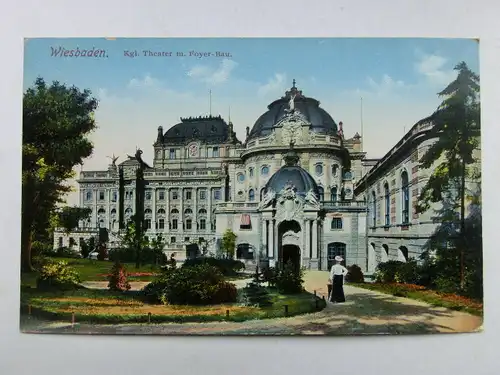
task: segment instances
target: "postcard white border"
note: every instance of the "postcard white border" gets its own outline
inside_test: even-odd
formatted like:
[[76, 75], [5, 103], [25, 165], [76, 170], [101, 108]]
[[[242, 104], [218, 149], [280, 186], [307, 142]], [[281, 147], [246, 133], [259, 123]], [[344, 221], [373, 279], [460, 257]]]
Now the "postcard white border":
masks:
[[[500, 40], [492, 36], [498, 28], [499, 2], [474, 0], [434, 1], [411, 0], [287, 1], [278, 0], [226, 1], [185, 1], [168, 4], [164, 1], [89, 0], [80, 2], [20, 0], [4, 4], [0, 13], [0, 65], [3, 73], [0, 88], [0, 135], [0, 248], [0, 374], [30, 373], [45, 374], [173, 374], [196, 373], [221, 375], [238, 373], [301, 374], [325, 373], [348, 374], [457, 374], [461, 373], [488, 374], [497, 373], [498, 353], [494, 340], [499, 336], [498, 268], [500, 253], [495, 237], [500, 202], [495, 186], [500, 174], [498, 153], [500, 93], [499, 53]], [[23, 37], [39, 36], [165, 36], [235, 36], [240, 37], [263, 36], [350, 36], [481, 37], [480, 73], [482, 86], [483, 174], [485, 275], [485, 332], [478, 334], [357, 338], [199, 338], [177, 337], [94, 337], [20, 334], [18, 328], [19, 291], [21, 108], [23, 65]]]

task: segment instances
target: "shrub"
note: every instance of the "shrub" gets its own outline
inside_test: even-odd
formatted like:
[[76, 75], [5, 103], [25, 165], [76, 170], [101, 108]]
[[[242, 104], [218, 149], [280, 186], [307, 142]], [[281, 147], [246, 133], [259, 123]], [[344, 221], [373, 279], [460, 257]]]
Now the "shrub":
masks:
[[414, 284], [418, 284], [420, 280], [421, 276], [420, 272], [421, 268], [418, 265], [416, 261], [412, 259], [405, 263], [402, 263], [397, 269], [395, 275], [395, 281], [399, 283]]
[[98, 246], [97, 253], [98, 251], [97, 259], [102, 261], [108, 259], [108, 252], [106, 246], [106, 244], [102, 243]]
[[50, 255], [54, 252], [52, 246], [48, 244], [44, 243], [40, 241], [34, 241], [31, 248], [32, 254], [33, 257], [38, 256], [45, 256]]
[[108, 277], [109, 282], [107, 287], [112, 291], [121, 291], [130, 290], [131, 287], [127, 279], [127, 275], [125, 270], [123, 266], [120, 262], [115, 262]]
[[245, 264], [240, 261], [232, 259], [220, 259], [212, 257], [200, 257], [198, 258], [188, 259], [183, 263], [182, 267], [191, 267], [201, 265], [209, 265], [215, 267], [225, 276], [232, 276], [236, 275], [241, 271], [245, 269]]
[[268, 285], [271, 286], [271, 287], [276, 285], [277, 273], [277, 269], [273, 267], [268, 267], [264, 269], [262, 273], [263, 280], [264, 282], [268, 282]]
[[348, 267], [347, 266], [348, 272], [346, 276], [346, 282], [359, 283], [363, 283], [364, 281], [364, 275], [360, 267], [359, 266], [354, 264]]
[[56, 257], [73, 258], [77, 258], [79, 257], [79, 253], [76, 251], [67, 247], [59, 247], [56, 251], [50, 254], [51, 256]]
[[303, 272], [301, 268], [297, 270], [294, 264], [290, 261], [284, 265], [282, 269], [278, 270], [276, 277], [276, 286], [279, 292], [285, 294], [295, 294], [303, 292]]
[[[134, 248], [115, 248], [109, 250], [109, 260], [114, 261], [119, 261], [123, 263], [134, 263], [136, 260], [136, 252]], [[149, 248], [142, 248], [140, 256], [142, 264], [163, 264], [167, 263], [167, 257], [162, 251], [160, 255], [153, 250]]]
[[160, 275], [143, 289], [144, 296], [150, 301], [172, 304], [180, 304], [197, 305], [216, 304], [230, 302], [235, 302], [237, 297], [237, 290], [235, 285], [224, 281], [222, 273], [215, 267], [206, 264], [177, 268], [167, 267]]
[[377, 282], [390, 283], [394, 283], [395, 281], [396, 274], [399, 269], [404, 263], [400, 261], [391, 260], [383, 263], [380, 263], [377, 267], [375, 273], [375, 281]]
[[40, 267], [39, 277], [37, 279], [37, 288], [44, 289], [52, 289], [52, 288], [64, 290], [76, 288], [81, 281], [79, 273], [68, 265], [67, 261], [48, 261]]

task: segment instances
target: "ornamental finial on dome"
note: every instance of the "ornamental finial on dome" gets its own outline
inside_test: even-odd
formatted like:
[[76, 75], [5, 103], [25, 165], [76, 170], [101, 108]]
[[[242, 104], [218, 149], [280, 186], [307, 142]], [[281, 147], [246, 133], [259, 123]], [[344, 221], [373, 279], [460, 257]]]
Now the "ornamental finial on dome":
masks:
[[290, 147], [289, 151], [285, 154], [284, 159], [286, 166], [296, 166], [298, 163], [300, 159], [294, 148], [294, 142], [292, 139], [290, 142]]

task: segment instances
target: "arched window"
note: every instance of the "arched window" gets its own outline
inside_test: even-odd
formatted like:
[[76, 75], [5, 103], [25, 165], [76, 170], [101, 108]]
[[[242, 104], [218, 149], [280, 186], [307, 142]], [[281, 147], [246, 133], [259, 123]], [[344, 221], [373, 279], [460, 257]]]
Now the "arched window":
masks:
[[333, 187], [332, 189], [331, 187], [331, 199], [333, 202], [337, 201], [337, 197], [338, 193], [337, 191], [337, 187]]
[[390, 224], [390, 192], [388, 183], [385, 183], [384, 187], [385, 205], [385, 226], [389, 226]]
[[253, 189], [250, 189], [248, 194], [249, 196], [249, 201], [254, 201], [255, 199], [255, 194]]
[[264, 197], [265, 193], [265, 188], [262, 188], [260, 191], [260, 201], [262, 201]]
[[198, 213], [198, 214], [202, 215], [206, 215], [207, 213], [206, 209], [203, 209], [203, 208], [199, 210]]
[[344, 173], [344, 179], [347, 180], [351, 180], [352, 178], [352, 173], [349, 171], [348, 171]]
[[152, 210], [148, 208], [149, 209], [145, 209], [144, 214], [152, 214]]
[[407, 247], [403, 246], [401, 246], [398, 250], [398, 260], [404, 262], [408, 261], [409, 258], [408, 251]]
[[112, 214], [110, 215], [115, 215], [116, 213], [116, 209], [112, 208], [114, 209], [111, 209], [110, 213]]
[[98, 211], [98, 215], [104, 215], [105, 214], [105, 210], [102, 208], [101, 207]]
[[86, 194], [86, 200], [91, 200], [92, 198], [92, 193], [91, 191], [87, 191]]
[[318, 176], [323, 174], [323, 165], [321, 164], [317, 164], [315, 167], [315, 172], [317, 176], [318, 174]]
[[192, 214], [192, 210], [188, 208], [184, 211], [185, 216], [186, 215], [191, 215]]
[[157, 213], [163, 215], [166, 213], [164, 209], [160, 208], [161, 209], [158, 209]]
[[178, 210], [174, 208], [174, 209], [171, 210], [171, 214], [179, 214], [179, 211]]
[[389, 259], [389, 249], [387, 245], [385, 244], [383, 244], [382, 247], [383, 248], [381, 252], [381, 262], [384, 263], [388, 261]]
[[128, 208], [125, 210], [125, 214], [132, 214], [132, 209], [130, 208]]
[[344, 259], [342, 263], [345, 267], [346, 257], [346, 245], [345, 243], [337, 242], [333, 242], [328, 244], [327, 248], [327, 252], [328, 268], [330, 269], [335, 263], [335, 258], [336, 256], [340, 256]]
[[318, 200], [321, 202], [322, 201], [324, 201], [324, 191], [323, 187], [318, 187], [319, 196]]
[[261, 169], [261, 175], [263, 176], [267, 176], [269, 173], [269, 167], [267, 166], [263, 166]]
[[252, 250], [249, 244], [247, 243], [242, 243], [237, 246], [237, 250], [236, 253], [237, 259], [253, 259], [254, 255]]
[[405, 170], [401, 175], [402, 195], [402, 224], [406, 224], [409, 223], [409, 210], [410, 204], [409, 187], [409, 183], [408, 174]]
[[377, 203], [376, 194], [374, 190], [372, 193], [372, 221], [373, 227], [376, 227], [377, 221]]

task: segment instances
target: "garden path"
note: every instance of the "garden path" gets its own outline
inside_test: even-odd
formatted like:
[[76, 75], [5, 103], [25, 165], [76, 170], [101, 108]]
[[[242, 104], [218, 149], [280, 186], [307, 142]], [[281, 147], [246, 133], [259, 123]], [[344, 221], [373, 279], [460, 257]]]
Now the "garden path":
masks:
[[[38, 323], [29, 325], [22, 331], [37, 333], [82, 333], [105, 334], [134, 334], [177, 335], [181, 334], [202, 335], [348, 335], [375, 334], [403, 334], [468, 332], [481, 330], [482, 318], [465, 313], [431, 306], [423, 302], [392, 296], [377, 292], [346, 285], [345, 292], [347, 301], [343, 304], [328, 304], [326, 308], [320, 312], [287, 318], [249, 321], [240, 323], [229, 322], [217, 323], [153, 324], [131, 324], [109, 325], [76, 324], [73, 328], [69, 325], [60, 322], [54, 323]], [[315, 291], [320, 295], [326, 295], [328, 272], [310, 271], [305, 274], [305, 286], [308, 291]]]

